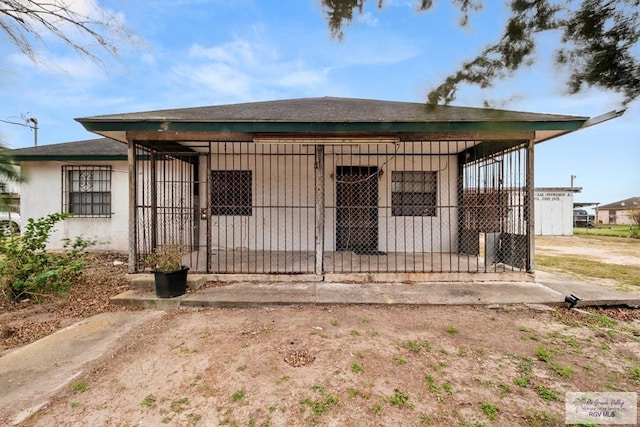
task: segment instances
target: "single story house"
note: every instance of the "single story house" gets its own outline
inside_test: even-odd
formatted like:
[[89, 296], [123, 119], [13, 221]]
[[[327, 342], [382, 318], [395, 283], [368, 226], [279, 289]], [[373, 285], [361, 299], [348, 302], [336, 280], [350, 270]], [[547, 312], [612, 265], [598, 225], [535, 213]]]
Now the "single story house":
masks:
[[73, 213], [74, 217], [56, 225], [56, 231], [52, 234], [49, 245], [51, 249], [61, 249], [65, 238], [73, 239], [78, 236], [98, 241], [97, 248], [126, 252], [128, 248], [128, 165], [126, 145], [108, 138], [95, 139], [17, 149], [10, 152], [14, 161], [19, 164], [26, 181], [20, 184], [20, 210], [24, 228], [27, 218], [39, 218], [55, 212]]
[[632, 213], [640, 211], [640, 197], [632, 197], [627, 199], [599, 206], [597, 210], [597, 222], [601, 224], [635, 225], [636, 223], [632, 217]]
[[[131, 274], [149, 269], [148, 254], [165, 245], [179, 245], [186, 252], [183, 261], [193, 271], [213, 275], [257, 275], [271, 279], [296, 274], [328, 280], [529, 280], [533, 278], [535, 221], [533, 175], [535, 144], [569, 133], [614, 116], [593, 118], [559, 115], [371, 100], [326, 97], [248, 103], [77, 118], [86, 129], [107, 138], [82, 142], [57, 156], [15, 149], [14, 156], [32, 179], [23, 190], [23, 216], [62, 210], [75, 213], [60, 230], [64, 236], [93, 234], [119, 250], [127, 247]], [[73, 151], [84, 145], [85, 153], [74, 158]]]

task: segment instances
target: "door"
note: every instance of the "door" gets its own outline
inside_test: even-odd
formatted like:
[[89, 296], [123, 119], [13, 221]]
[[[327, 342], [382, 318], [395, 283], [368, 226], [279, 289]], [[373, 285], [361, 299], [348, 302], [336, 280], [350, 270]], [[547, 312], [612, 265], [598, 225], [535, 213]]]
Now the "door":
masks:
[[377, 166], [337, 166], [336, 171], [336, 251], [346, 251], [350, 250], [360, 254], [376, 254], [378, 247], [378, 173]]

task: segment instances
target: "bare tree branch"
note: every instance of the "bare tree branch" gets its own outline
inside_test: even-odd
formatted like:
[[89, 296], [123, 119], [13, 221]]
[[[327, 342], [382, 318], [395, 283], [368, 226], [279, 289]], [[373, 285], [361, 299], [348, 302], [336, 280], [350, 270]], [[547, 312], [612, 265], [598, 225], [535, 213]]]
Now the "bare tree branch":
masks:
[[[119, 52], [118, 43], [123, 40], [132, 41], [131, 35], [121, 19], [115, 14], [98, 5], [92, 0], [77, 2], [66, 0], [37, 1], [33, 0], [0, 0], [0, 28], [24, 55], [33, 60], [37, 58], [37, 50], [33, 43], [44, 43], [45, 36], [52, 36], [81, 54], [101, 63], [98, 51], [102, 50], [115, 58]], [[87, 6], [87, 10], [82, 10], [81, 6]]]

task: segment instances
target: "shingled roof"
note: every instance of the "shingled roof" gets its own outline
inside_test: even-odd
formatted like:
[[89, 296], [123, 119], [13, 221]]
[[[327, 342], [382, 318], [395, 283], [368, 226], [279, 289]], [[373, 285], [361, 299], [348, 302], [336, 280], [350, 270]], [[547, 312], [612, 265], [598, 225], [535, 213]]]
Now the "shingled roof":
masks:
[[599, 206], [598, 209], [603, 210], [601, 209], [612, 210], [623, 210], [636, 209], [640, 209], [640, 197], [633, 197], [608, 204]]
[[483, 139], [476, 133], [501, 132], [538, 132], [532, 139], [539, 141], [580, 129], [589, 117], [450, 106], [428, 106], [423, 103], [416, 103], [331, 97], [294, 99], [131, 113], [95, 116], [76, 119], [89, 131], [125, 142], [128, 137], [148, 141], [173, 139], [177, 141], [204, 140], [250, 141], [258, 134], [317, 135], [321, 136], [350, 134], [391, 135], [403, 139], [446, 133], [452, 135], [457, 132], [460, 138]]
[[286, 123], [309, 122], [344, 122], [348, 123], [361, 122], [377, 123], [382, 122], [392, 123], [399, 122], [449, 122], [517, 122], [566, 121], [584, 120], [588, 118], [566, 115], [544, 114], [480, 108], [445, 106], [441, 105], [430, 107], [423, 103], [398, 102], [348, 98], [322, 97], [246, 103], [192, 108], [159, 110], [146, 112], [97, 116], [77, 120], [82, 121], [108, 121], [119, 120], [124, 122], [141, 121], [204, 122], [277, 122]]
[[97, 139], [85, 140], [54, 144], [19, 149], [9, 150], [9, 154], [15, 162], [26, 161], [43, 161], [62, 160], [66, 161], [75, 160], [127, 160], [127, 145], [109, 138], [99, 138]]

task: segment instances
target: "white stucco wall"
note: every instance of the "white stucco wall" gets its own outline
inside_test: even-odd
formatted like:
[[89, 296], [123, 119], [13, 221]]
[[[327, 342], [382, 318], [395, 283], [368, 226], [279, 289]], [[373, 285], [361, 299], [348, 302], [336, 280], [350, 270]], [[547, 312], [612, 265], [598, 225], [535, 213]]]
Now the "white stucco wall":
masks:
[[[78, 236], [100, 242], [94, 249], [104, 249], [127, 252], [128, 248], [128, 171], [127, 162], [99, 162], [81, 163], [88, 165], [112, 165], [111, 200], [112, 214], [110, 218], [99, 218], [71, 217], [56, 225], [57, 231], [52, 234], [48, 247], [52, 249], [61, 249], [63, 244], [62, 239], [66, 238], [73, 239]], [[27, 218], [39, 218], [51, 213], [62, 213], [62, 178], [61, 167], [70, 163], [58, 162], [22, 162], [22, 172], [27, 177], [27, 181], [21, 184], [21, 191], [20, 212], [22, 220], [22, 229], [26, 226]]]
[[535, 235], [573, 235], [573, 194], [572, 192], [549, 189], [541, 190], [536, 189], [534, 195], [535, 221]]
[[[326, 147], [325, 154], [325, 216], [325, 250], [335, 250], [336, 231], [335, 226], [336, 183], [335, 176], [337, 166], [376, 166], [384, 171], [378, 178], [378, 249], [384, 251], [451, 252], [457, 245], [457, 196], [456, 181], [457, 159], [455, 155], [445, 156], [358, 155], [341, 152], [337, 147]], [[281, 156], [254, 154], [215, 154], [208, 169], [204, 163], [201, 168], [201, 195], [206, 194], [206, 174], [213, 170], [252, 170], [252, 195], [254, 207], [251, 216], [212, 216], [212, 245], [214, 249], [290, 250], [313, 251], [314, 245], [315, 219], [314, 215], [315, 183], [313, 147], [298, 147]], [[391, 171], [437, 171], [438, 191], [438, 205], [446, 208], [438, 209], [437, 215], [432, 217], [395, 217], [391, 215]], [[201, 221], [201, 242], [206, 238], [206, 221]], [[281, 206], [272, 209], [267, 206]]]

